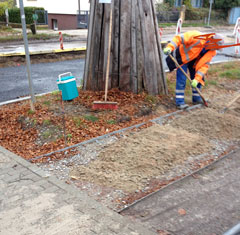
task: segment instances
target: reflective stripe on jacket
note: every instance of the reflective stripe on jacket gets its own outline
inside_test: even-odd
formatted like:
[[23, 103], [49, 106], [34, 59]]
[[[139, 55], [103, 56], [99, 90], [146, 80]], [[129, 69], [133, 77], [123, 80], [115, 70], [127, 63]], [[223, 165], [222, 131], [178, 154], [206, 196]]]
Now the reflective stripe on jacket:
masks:
[[[195, 59], [196, 59], [194, 66], [196, 72], [195, 79], [203, 85], [204, 85], [204, 83], [203, 78], [207, 71], [208, 71], [209, 65], [209, 64], [212, 59], [216, 54], [216, 50], [209, 50], [202, 56], [200, 56], [200, 54], [203, 49], [205, 44], [206, 44], [206, 40], [201, 40], [193, 38], [202, 34], [198, 31], [190, 31], [188, 32], [187, 32], [182, 35], [176, 35], [173, 39], [167, 46], [168, 47], [173, 51], [177, 49], [179, 50], [179, 53], [181, 57], [182, 64], [185, 64]], [[175, 54], [177, 53], [173, 53], [173, 55]]]

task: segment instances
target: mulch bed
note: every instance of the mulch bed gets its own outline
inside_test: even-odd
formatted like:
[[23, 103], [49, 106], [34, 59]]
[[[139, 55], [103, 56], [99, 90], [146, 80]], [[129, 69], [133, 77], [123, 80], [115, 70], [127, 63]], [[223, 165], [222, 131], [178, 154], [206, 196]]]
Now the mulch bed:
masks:
[[[65, 121], [63, 123], [63, 117], [61, 107], [61, 97], [59, 93], [53, 93], [38, 98], [35, 105], [36, 111], [32, 112], [30, 109], [29, 100], [0, 107], [0, 145], [22, 157], [28, 159], [70, 146], [101, 135], [140, 123], [145, 122], [158, 116], [160, 112], [155, 112], [161, 107], [162, 114], [175, 111], [175, 106], [171, 96], [150, 96], [144, 93], [136, 95], [129, 92], [122, 92], [116, 89], [109, 91], [109, 101], [117, 101], [119, 108], [116, 110], [92, 110], [91, 106], [94, 101], [104, 100], [104, 92], [95, 92], [79, 90], [79, 97], [70, 102], [64, 102]], [[50, 157], [60, 159], [66, 157], [62, 152]], [[63, 136], [65, 124], [65, 138]], [[44, 161], [44, 158], [37, 161], [40, 162]]]

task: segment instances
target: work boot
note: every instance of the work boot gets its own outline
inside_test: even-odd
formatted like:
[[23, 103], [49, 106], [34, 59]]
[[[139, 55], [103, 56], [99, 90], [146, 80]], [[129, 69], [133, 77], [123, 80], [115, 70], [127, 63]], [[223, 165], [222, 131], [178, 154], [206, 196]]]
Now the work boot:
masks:
[[177, 108], [181, 110], [182, 110], [186, 109], [190, 106], [186, 104], [180, 104], [182, 105], [177, 105]]
[[[191, 102], [193, 103], [193, 105], [201, 104], [204, 105], [204, 103], [202, 99], [200, 100]], [[206, 102], [208, 102], [207, 99]]]

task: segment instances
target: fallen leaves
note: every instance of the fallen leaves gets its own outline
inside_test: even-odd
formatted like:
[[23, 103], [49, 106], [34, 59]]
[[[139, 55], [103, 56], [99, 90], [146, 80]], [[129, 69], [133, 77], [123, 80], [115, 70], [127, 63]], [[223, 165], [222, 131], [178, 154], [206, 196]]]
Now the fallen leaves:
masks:
[[185, 212], [187, 211], [182, 208], [181, 207], [178, 211], [179, 215], [183, 215], [181, 216], [188, 214]]
[[[122, 92], [116, 89], [109, 91], [108, 100], [117, 102], [119, 107], [118, 110], [113, 110], [93, 111], [91, 108], [93, 101], [99, 100], [103, 100], [105, 92], [79, 91], [79, 97], [70, 102], [64, 102], [65, 112], [65, 118], [66, 134], [70, 137], [66, 146], [64, 142], [61, 106], [59, 95], [53, 94], [49, 94], [42, 97], [38, 98], [35, 106], [36, 112], [29, 112], [29, 102], [25, 101], [0, 107], [0, 145], [17, 154], [27, 159], [46, 154], [68, 146], [70, 146], [92, 138], [106, 134], [126, 127], [145, 122], [155, 117], [153, 112], [157, 105], [164, 105], [169, 102], [170, 97], [157, 96], [154, 100], [156, 103], [146, 100], [146, 93], [136, 94], [126, 92]], [[51, 159], [60, 159], [66, 157], [66, 155], [59, 153], [51, 156]], [[50, 127], [57, 130], [53, 133], [57, 136], [55, 132], [59, 131], [59, 137], [53, 140]], [[150, 110], [147, 114], [139, 115], [142, 109], [146, 109]], [[44, 134], [46, 138], [41, 138], [41, 141], [38, 141], [39, 137]], [[151, 124], [146, 124], [143, 128]], [[50, 157], [43, 159], [46, 161]], [[166, 109], [166, 113], [170, 110]], [[92, 118], [84, 118], [87, 116]], [[49, 127], [46, 123], [50, 123]], [[44, 128], [45, 133], [42, 133]]]

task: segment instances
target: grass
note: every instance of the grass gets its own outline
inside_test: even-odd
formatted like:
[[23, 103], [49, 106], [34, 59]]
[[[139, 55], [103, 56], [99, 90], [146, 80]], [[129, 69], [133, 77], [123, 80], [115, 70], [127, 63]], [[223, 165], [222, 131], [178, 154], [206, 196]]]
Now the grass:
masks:
[[35, 113], [33, 110], [28, 110], [28, 114], [31, 115]]
[[111, 120], [107, 120], [106, 123], [112, 125], [116, 124], [116, 120], [112, 119]]
[[[186, 22], [182, 24], [182, 27], [203, 27], [207, 25], [203, 22]], [[173, 22], [175, 23], [159, 23], [159, 27], [161, 28], [165, 28], [173, 26], [177, 27], [175, 26], [177, 26], [177, 22]], [[211, 26], [215, 26], [222, 25], [222, 23], [218, 22], [211, 22]]]
[[52, 103], [50, 101], [43, 101], [43, 104], [48, 106]]
[[58, 96], [60, 93], [60, 91], [58, 90], [54, 91], [51, 93], [51, 94], [55, 96]]
[[45, 130], [42, 134], [42, 135], [44, 139], [48, 139], [51, 135], [51, 133], [48, 129], [46, 132]]
[[155, 104], [157, 103], [157, 97], [151, 95], [147, 95], [145, 98], [145, 102], [146, 101], [150, 103]]
[[229, 69], [226, 71], [220, 73], [219, 76], [222, 77], [228, 78], [231, 79], [240, 79], [240, 69], [232, 68], [234, 69]]
[[43, 121], [43, 125], [46, 126], [47, 126], [51, 124], [51, 120], [50, 120], [47, 119]]
[[[28, 35], [28, 39], [31, 40], [45, 40], [54, 39], [52, 38], [58, 39], [58, 35], [55, 35], [43, 33], [32, 35], [34, 34], [30, 33]], [[23, 39], [22, 35], [8, 35], [10, 36], [6, 36], [0, 37], [0, 42], [4, 42], [15, 41], [23, 40]]]
[[67, 134], [66, 138], [67, 136], [67, 140], [71, 140], [72, 138], [72, 134]]
[[78, 117], [74, 117], [73, 120], [76, 126], [76, 127], [80, 127], [82, 124], [82, 120]]
[[88, 121], [95, 122], [99, 120], [99, 118], [95, 116], [91, 115], [86, 115], [85, 114], [84, 119]]

